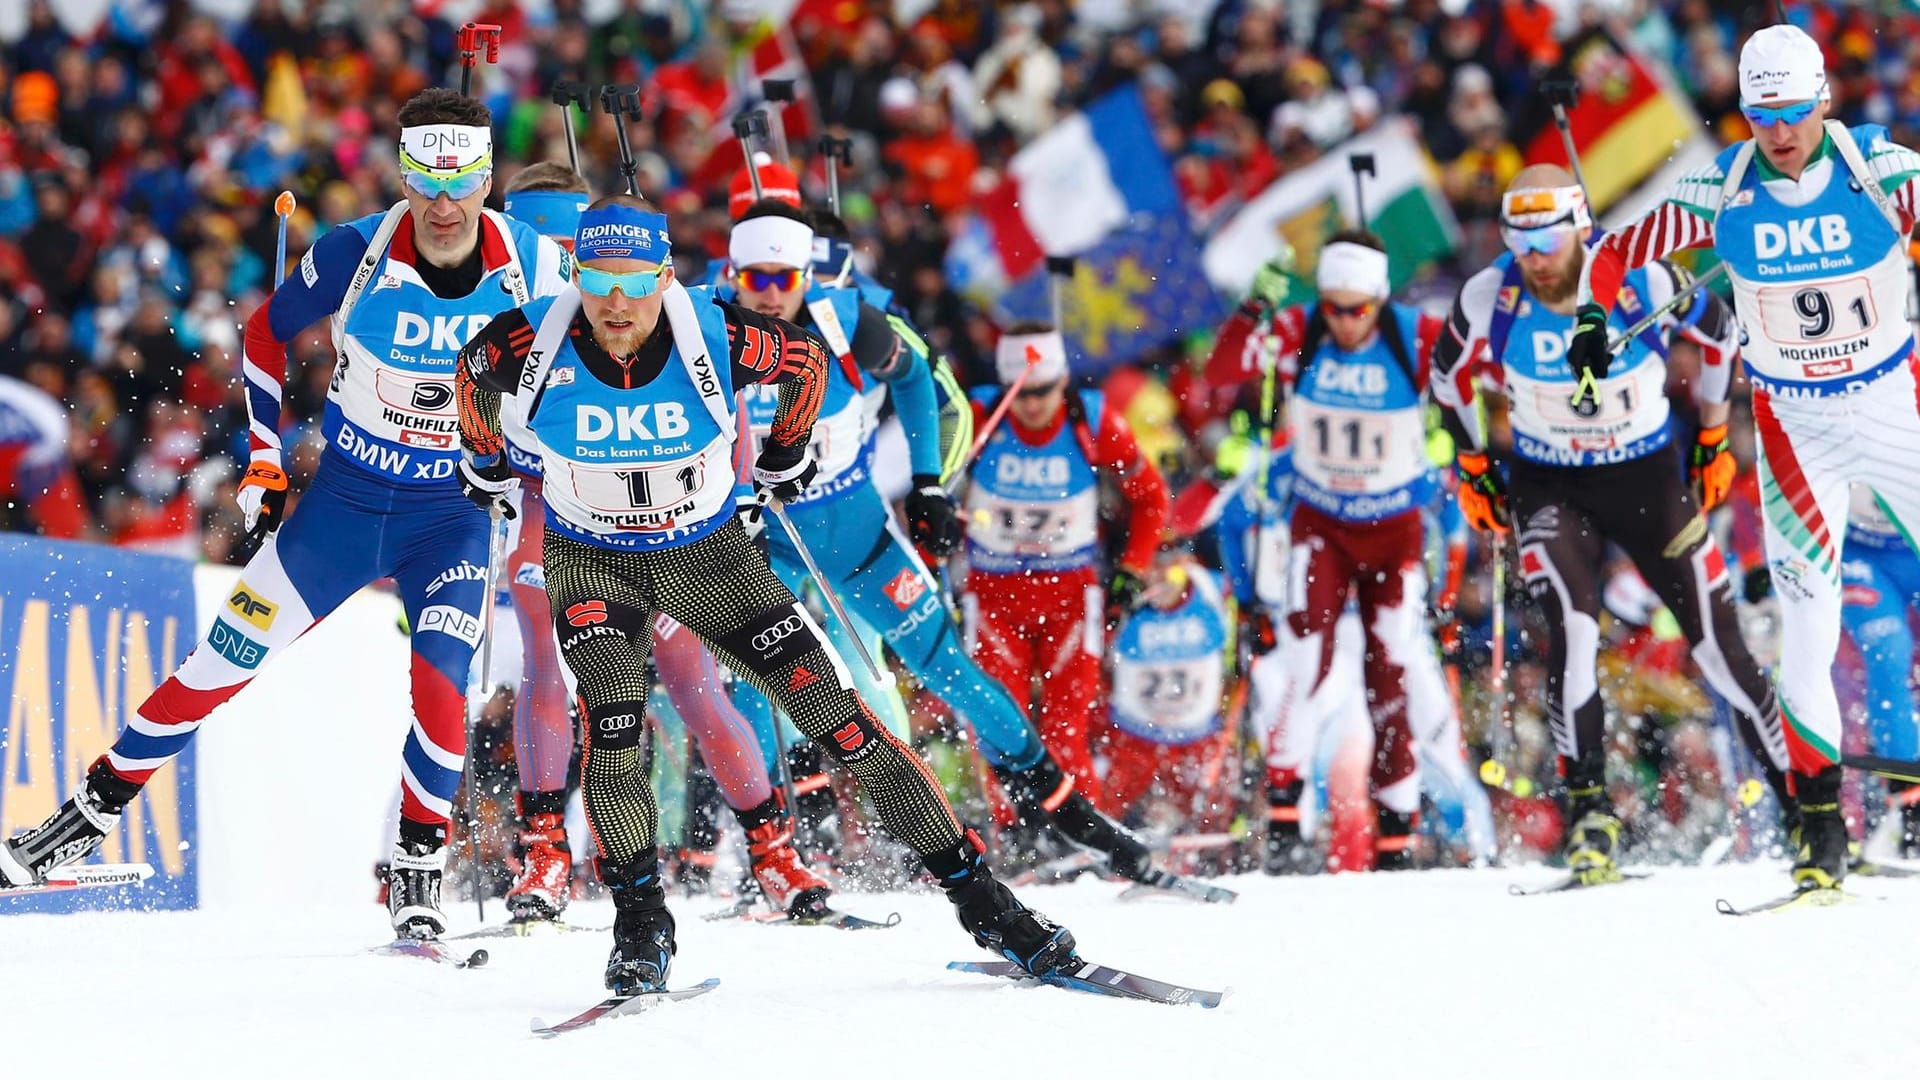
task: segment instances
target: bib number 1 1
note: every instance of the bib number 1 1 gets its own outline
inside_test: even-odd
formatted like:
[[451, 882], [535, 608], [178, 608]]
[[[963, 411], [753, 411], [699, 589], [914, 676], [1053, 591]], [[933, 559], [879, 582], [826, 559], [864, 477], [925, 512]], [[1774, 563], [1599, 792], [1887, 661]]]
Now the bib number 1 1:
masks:
[[[636, 509], [647, 509], [654, 507], [654, 496], [651, 489], [656, 478], [652, 470], [637, 469], [616, 474], [624, 481], [631, 506]], [[671, 474], [672, 479], [679, 481], [681, 491], [679, 497], [692, 493], [698, 486], [699, 473], [694, 465], [688, 465]]]

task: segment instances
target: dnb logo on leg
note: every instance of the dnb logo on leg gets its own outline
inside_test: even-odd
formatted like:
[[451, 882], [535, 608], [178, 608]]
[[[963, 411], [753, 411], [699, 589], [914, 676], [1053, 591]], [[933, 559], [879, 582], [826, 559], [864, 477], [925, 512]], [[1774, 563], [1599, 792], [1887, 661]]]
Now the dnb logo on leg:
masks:
[[267, 649], [263, 644], [245, 636], [222, 619], [216, 617], [206, 641], [217, 653], [238, 667], [247, 670], [257, 669]]
[[607, 604], [601, 600], [590, 600], [573, 604], [567, 608], [565, 613], [568, 623], [575, 627], [585, 627], [606, 622], [608, 618]]

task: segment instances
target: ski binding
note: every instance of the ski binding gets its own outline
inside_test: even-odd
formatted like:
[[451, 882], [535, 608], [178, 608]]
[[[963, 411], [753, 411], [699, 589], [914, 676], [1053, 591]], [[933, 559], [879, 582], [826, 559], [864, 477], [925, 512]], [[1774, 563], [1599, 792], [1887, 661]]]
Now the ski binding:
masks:
[[490, 958], [485, 949], [477, 949], [463, 957], [442, 941], [434, 939], [398, 938], [388, 944], [372, 947], [369, 951], [379, 955], [416, 957], [464, 969], [484, 967]]
[[0, 896], [39, 894], [86, 888], [141, 884], [155, 873], [150, 863], [141, 862], [114, 864], [80, 864], [58, 867], [50, 872], [42, 884], [0, 889]]
[[572, 1018], [550, 1025], [538, 1018], [532, 1019], [530, 1027], [532, 1034], [548, 1038], [587, 1027], [609, 1017], [632, 1015], [666, 1003], [686, 1000], [706, 994], [721, 985], [719, 978], [710, 978], [694, 986], [679, 990], [662, 990], [606, 999]]
[[1099, 995], [1177, 1005], [1191, 1004], [1210, 1009], [1220, 1004], [1227, 992], [1202, 990], [1180, 986], [1112, 968], [1079, 960], [1045, 975], [1036, 976], [1012, 961], [956, 961], [948, 963], [948, 969], [988, 975], [1020, 981], [1042, 983]]

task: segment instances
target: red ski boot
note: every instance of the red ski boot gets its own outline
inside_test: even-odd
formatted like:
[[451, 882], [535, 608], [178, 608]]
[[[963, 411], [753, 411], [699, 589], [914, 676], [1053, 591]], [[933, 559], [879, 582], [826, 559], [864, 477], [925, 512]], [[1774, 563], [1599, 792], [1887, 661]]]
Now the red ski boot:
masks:
[[571, 894], [571, 856], [562, 814], [532, 814], [526, 821], [521, 837], [524, 850], [521, 871], [507, 895], [506, 904], [515, 920], [556, 920], [566, 906]]

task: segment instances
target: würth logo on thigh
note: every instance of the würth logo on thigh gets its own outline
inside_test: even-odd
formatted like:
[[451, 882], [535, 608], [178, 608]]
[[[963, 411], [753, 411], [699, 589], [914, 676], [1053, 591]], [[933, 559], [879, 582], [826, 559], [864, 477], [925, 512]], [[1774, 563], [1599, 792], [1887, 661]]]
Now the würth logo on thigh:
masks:
[[842, 728], [833, 732], [833, 737], [842, 750], [848, 752], [853, 752], [866, 742], [866, 736], [858, 719], [847, 722]]
[[601, 600], [589, 600], [570, 605], [565, 612], [569, 624], [576, 627], [583, 627], [603, 623], [608, 619], [607, 604]]

